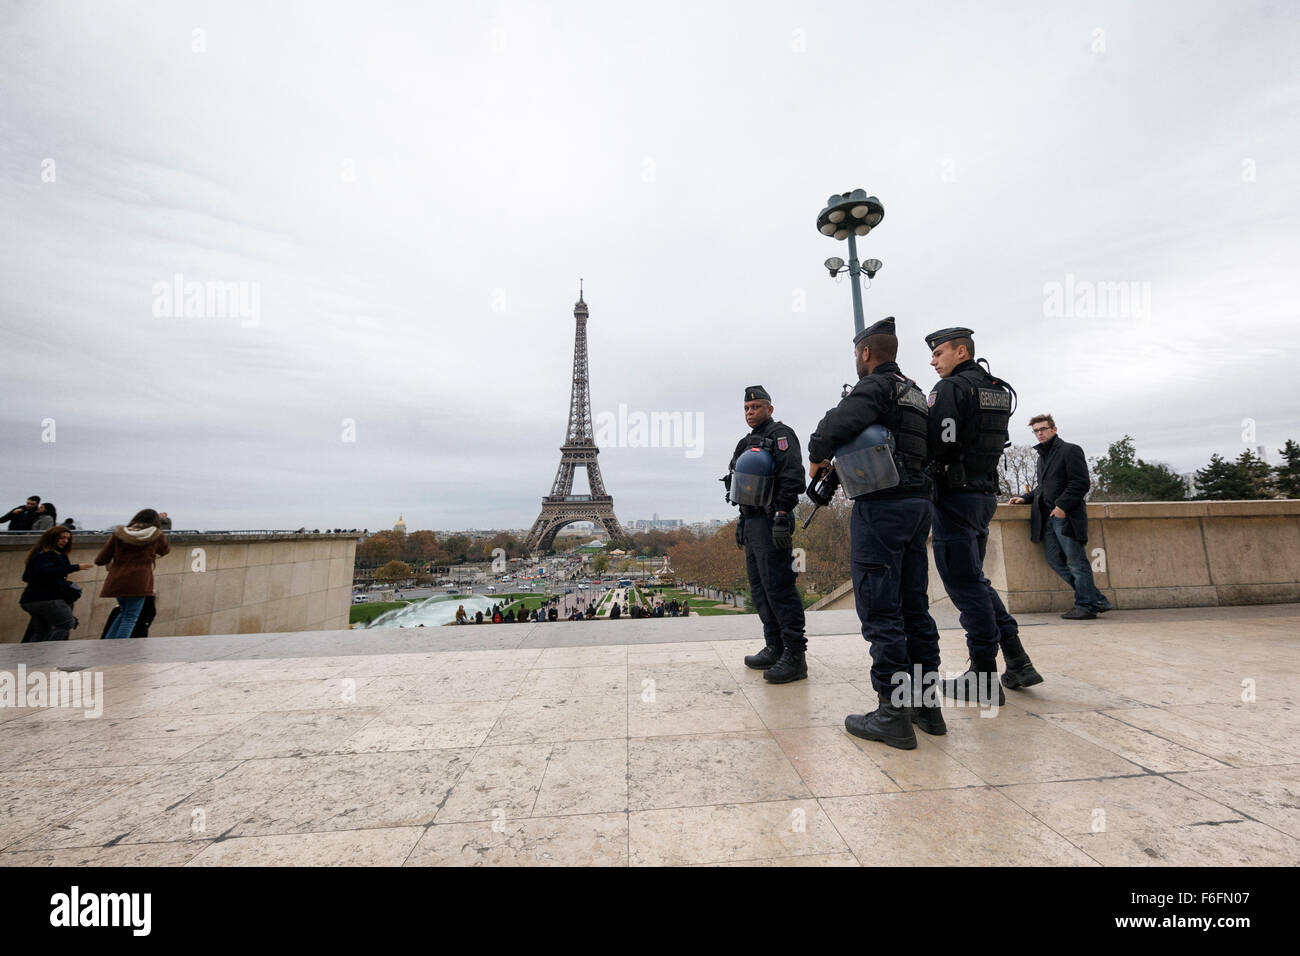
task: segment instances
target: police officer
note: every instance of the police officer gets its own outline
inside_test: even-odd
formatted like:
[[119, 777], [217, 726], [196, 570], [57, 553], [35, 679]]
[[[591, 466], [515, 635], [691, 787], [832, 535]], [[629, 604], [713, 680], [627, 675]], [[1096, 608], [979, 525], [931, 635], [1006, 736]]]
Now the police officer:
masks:
[[771, 683], [784, 683], [807, 678], [804, 609], [796, 584], [792, 550], [795, 506], [805, 487], [800, 446], [793, 429], [772, 418], [773, 407], [769, 393], [758, 385], [744, 389], [744, 415], [751, 432], [739, 441], [731, 460], [727, 482], [730, 501], [740, 506], [736, 543], [745, 550], [746, 568], [754, 606], [763, 625], [766, 646], [757, 654], [745, 657], [746, 666], [764, 671], [764, 678]]
[[969, 702], [992, 703], [994, 687], [999, 706], [1006, 701], [998, 676], [996, 656], [1001, 645], [1008, 670], [1006, 686], [1024, 686], [1014, 676], [1033, 666], [1018, 637], [1018, 625], [982, 571], [990, 523], [996, 508], [997, 468], [1008, 439], [1014, 389], [976, 362], [972, 330], [967, 328], [949, 328], [932, 333], [925, 340], [932, 353], [931, 364], [941, 378], [929, 395], [929, 450], [937, 493], [933, 508], [933, 545], [936, 565], [945, 589], [959, 613], [966, 637], [971, 666], [956, 680], [942, 682], [945, 695]]
[[[895, 363], [898, 346], [894, 320], [891, 316], [861, 331], [854, 339], [858, 383], [820, 422], [809, 440], [810, 474], [816, 479], [829, 471], [832, 457], [840, 485], [854, 502], [850, 528], [852, 584], [864, 638], [870, 643], [872, 685], [879, 699], [875, 712], [846, 716], [845, 727], [850, 734], [904, 750], [917, 747], [913, 723], [929, 734], [942, 735], [947, 731], [936, 697], [939, 660], [939, 633], [928, 609], [928, 559], [926, 543], [930, 532], [932, 481], [925, 471], [927, 455], [927, 407], [924, 392]], [[928, 674], [929, 700], [922, 696], [922, 674]]]

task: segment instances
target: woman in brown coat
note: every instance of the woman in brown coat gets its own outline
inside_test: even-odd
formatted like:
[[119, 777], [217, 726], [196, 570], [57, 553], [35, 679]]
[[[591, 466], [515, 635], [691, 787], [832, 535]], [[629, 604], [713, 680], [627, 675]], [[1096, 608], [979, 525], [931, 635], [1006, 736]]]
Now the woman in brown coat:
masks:
[[118, 598], [119, 616], [104, 637], [110, 639], [130, 637], [147, 597], [154, 594], [153, 566], [157, 557], [168, 554], [170, 549], [160, 525], [160, 515], [152, 509], [144, 509], [135, 515], [128, 526], [117, 526], [93, 562], [97, 565], [108, 565], [108, 572], [99, 596]]

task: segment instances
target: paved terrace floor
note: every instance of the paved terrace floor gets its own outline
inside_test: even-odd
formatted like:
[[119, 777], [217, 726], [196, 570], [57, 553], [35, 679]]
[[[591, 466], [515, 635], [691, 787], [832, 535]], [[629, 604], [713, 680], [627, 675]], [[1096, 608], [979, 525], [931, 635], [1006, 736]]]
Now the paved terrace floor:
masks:
[[[1021, 635], [1047, 682], [1011, 698], [994, 718], [948, 709], [949, 732], [907, 753], [853, 738], [841, 728], [845, 714], [869, 709], [868, 654], [852, 611], [810, 613], [809, 681], [770, 687], [740, 659], [758, 647], [753, 616], [386, 631], [315, 632], [0, 646], [0, 668], [79, 666], [104, 673], [106, 702], [101, 720], [67, 709], [0, 709], [0, 861], [5, 865], [523, 864], [1006, 865], [1182, 864], [1295, 865], [1300, 860], [1300, 605], [1114, 612], [1093, 622], [1063, 622], [1053, 615], [1025, 615]], [[967, 655], [953, 620], [941, 620], [945, 668], [960, 669]], [[1256, 700], [1243, 703], [1243, 681], [1254, 681]]]

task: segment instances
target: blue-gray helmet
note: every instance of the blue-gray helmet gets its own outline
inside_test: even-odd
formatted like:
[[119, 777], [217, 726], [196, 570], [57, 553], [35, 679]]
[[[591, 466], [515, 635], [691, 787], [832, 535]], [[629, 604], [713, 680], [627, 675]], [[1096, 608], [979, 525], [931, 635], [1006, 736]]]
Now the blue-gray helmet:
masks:
[[846, 496], [852, 499], [874, 492], [898, 486], [900, 478], [894, 458], [895, 442], [889, 430], [883, 424], [873, 423], [855, 438], [836, 449], [834, 456], [834, 466]]
[[731, 500], [737, 504], [765, 508], [771, 503], [775, 485], [775, 462], [772, 455], [765, 449], [755, 446], [748, 449], [738, 457], [735, 464], [731, 487]]

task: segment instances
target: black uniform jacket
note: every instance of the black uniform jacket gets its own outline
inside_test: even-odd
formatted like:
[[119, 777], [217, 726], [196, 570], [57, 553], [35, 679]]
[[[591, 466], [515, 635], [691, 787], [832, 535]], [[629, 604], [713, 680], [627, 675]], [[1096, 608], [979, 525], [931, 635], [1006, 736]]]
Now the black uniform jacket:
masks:
[[778, 511], [789, 512], [793, 511], [806, 487], [800, 445], [797, 437], [792, 429], [780, 422], [770, 418], [738, 442], [729, 465], [729, 472], [733, 470], [738, 457], [758, 440], [772, 439], [771, 453], [776, 467], [776, 477], [772, 505], [766, 512], [756, 507], [741, 506], [741, 515], [773, 514]]
[[[809, 462], [818, 462], [831, 459], [837, 448], [855, 438], [868, 426], [884, 418], [894, 404], [895, 382], [902, 373], [896, 362], [885, 362], [860, 379], [849, 395], [843, 398], [837, 406], [827, 412], [809, 438]], [[911, 481], [905, 479], [899, 486], [874, 493], [868, 497], [896, 497], [902, 495], [929, 494], [929, 482], [918, 475]]]
[[[954, 377], [959, 373], [974, 368], [985, 374], [985, 370], [973, 360], [966, 360], [955, 367], [949, 377], [941, 378], [929, 393], [928, 446], [930, 461], [939, 468], [962, 460], [963, 448], [968, 437], [965, 430], [978, 427], [977, 409], [971, 408], [969, 392], [959, 387]], [[995, 474], [985, 475], [968, 473], [967, 480], [970, 490], [996, 492], [998, 488]]]
[[1040, 541], [1043, 535], [1047, 516], [1055, 506], [1066, 512], [1066, 535], [1082, 543], [1087, 542], [1087, 521], [1085, 497], [1091, 486], [1085, 455], [1081, 447], [1064, 441], [1056, 434], [1047, 442], [1038, 444], [1035, 449], [1039, 456], [1036, 469], [1037, 484], [1035, 488], [1022, 496], [1031, 506], [1031, 540]]

